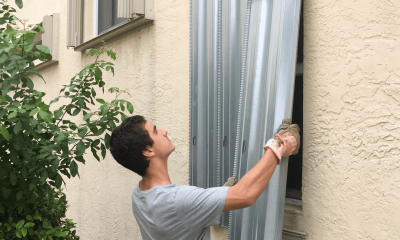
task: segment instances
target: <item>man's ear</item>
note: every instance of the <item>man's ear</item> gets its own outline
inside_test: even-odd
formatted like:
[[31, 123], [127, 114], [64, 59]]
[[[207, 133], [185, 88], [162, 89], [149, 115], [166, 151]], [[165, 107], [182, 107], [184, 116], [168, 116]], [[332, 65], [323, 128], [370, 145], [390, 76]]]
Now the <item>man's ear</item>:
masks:
[[152, 148], [148, 148], [144, 150], [142, 150], [142, 154], [146, 157], [149, 158], [155, 155], [155, 153], [150, 149]]

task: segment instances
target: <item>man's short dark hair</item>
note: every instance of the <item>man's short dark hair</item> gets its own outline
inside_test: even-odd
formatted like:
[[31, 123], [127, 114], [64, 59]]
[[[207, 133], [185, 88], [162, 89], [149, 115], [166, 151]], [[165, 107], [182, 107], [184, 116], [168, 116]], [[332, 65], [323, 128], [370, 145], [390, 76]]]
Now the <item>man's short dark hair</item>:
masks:
[[136, 116], [128, 117], [117, 127], [112, 132], [109, 144], [110, 146], [110, 151], [114, 159], [120, 164], [126, 168], [133, 171], [141, 176], [144, 176], [149, 165], [149, 161], [141, 152], [154, 144], [147, 131], [144, 127], [146, 120], [143, 116], [137, 115]]

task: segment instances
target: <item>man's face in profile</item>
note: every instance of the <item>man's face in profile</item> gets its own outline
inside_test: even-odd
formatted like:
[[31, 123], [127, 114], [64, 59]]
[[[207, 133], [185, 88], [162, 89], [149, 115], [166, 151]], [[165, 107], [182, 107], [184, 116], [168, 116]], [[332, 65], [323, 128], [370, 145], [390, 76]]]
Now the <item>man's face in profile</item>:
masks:
[[174, 145], [168, 137], [167, 134], [168, 134], [167, 130], [157, 128], [154, 124], [147, 122], [146, 122], [144, 126], [144, 127], [148, 132], [150, 137], [153, 141], [154, 142], [150, 149], [154, 152], [155, 156], [162, 158], [166, 158], [175, 150], [175, 146]]

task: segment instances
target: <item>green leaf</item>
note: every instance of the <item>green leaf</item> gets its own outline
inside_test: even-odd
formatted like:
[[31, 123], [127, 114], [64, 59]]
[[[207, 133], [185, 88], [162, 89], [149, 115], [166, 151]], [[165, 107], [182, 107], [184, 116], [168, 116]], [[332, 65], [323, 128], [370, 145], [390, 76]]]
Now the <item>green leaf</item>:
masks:
[[72, 176], [75, 177], [77, 175], [78, 171], [78, 166], [75, 161], [72, 161], [70, 165], [70, 171]]
[[92, 147], [91, 150], [94, 157], [99, 161], [100, 161], [100, 159], [98, 155], [97, 154], [96, 149]]
[[0, 95], [0, 102], [6, 102], [6, 98], [4, 96]]
[[102, 104], [106, 104], [106, 103], [103, 99], [97, 98], [96, 101]]
[[60, 97], [58, 97], [54, 99], [48, 104], [51, 105], [53, 103], [58, 102], [59, 98]]
[[127, 110], [130, 111], [128, 112], [132, 114], [134, 110], [133, 106], [130, 102], [126, 102], [127, 108]]
[[105, 130], [105, 128], [102, 128], [98, 130], [95, 134], [95, 136], [98, 136], [102, 134]]
[[58, 173], [55, 180], [55, 182], [56, 188], [60, 188], [62, 183], [62, 178]]
[[7, 53], [3, 53], [0, 57], [0, 63], [4, 63], [8, 58], [8, 54]]
[[19, 191], [16, 196], [16, 200], [18, 201], [22, 198], [23, 192], [21, 191]]
[[62, 117], [63, 111], [64, 110], [59, 109], [54, 111], [54, 116], [56, 119], [60, 119], [61, 115]]
[[21, 9], [23, 6], [23, 1], [21, 0], [15, 0], [15, 4]]
[[47, 111], [41, 109], [39, 112], [40, 117], [44, 120], [48, 122], [51, 122], [50, 115]]
[[21, 173], [25, 179], [26, 175], [27, 177], [27, 170], [24, 166], [21, 171]]
[[107, 149], [109, 149], [109, 146], [110, 136], [107, 132], [105, 135], [104, 141]]
[[42, 185], [46, 182], [46, 181], [48, 177], [48, 174], [46, 170], [44, 170], [40, 179], [41, 186]]
[[95, 79], [98, 80], [102, 78], [102, 72], [97, 66], [95, 69]]
[[78, 133], [80, 137], [84, 138], [86, 134], [88, 129], [87, 128], [86, 126], [83, 127], [78, 130]]
[[123, 105], [124, 103], [122, 100], [119, 104], [121, 109], [121, 111], [125, 111], [125, 106]]
[[83, 120], [86, 121], [87, 119], [91, 119], [90, 118], [93, 114], [94, 113], [89, 113], [83, 116]]
[[9, 175], [10, 179], [10, 183], [14, 186], [16, 185], [17, 181], [17, 177], [12, 171]]
[[50, 51], [48, 47], [44, 45], [36, 45], [36, 48], [40, 51], [46, 54], [50, 54]]
[[102, 142], [101, 147], [101, 152], [103, 159], [105, 158], [106, 154], [106, 148], [104, 144]]
[[101, 112], [100, 110], [100, 115], [105, 115], [106, 114], [108, 110], [108, 106], [106, 105], [102, 105], [100, 108]]
[[58, 157], [55, 159], [54, 160], [51, 167], [53, 172], [56, 172], [59, 166], [59, 161]]
[[34, 109], [30, 112], [29, 116], [33, 116], [39, 111], [36, 107], [36, 109]]
[[[27, 87], [31, 90], [33, 90], [34, 85], [31, 79], [28, 78], [26, 83]], [[38, 74], [42, 79], [44, 78], [40, 76], [42, 75]]]
[[84, 152], [86, 149], [86, 147], [84, 143], [82, 142], [84, 141], [79, 141], [79, 143], [77, 145], [75, 153], [77, 156], [81, 156]]
[[25, 222], [25, 220], [23, 219], [21, 220], [16, 224], [16, 228], [19, 230], [22, 228]]
[[96, 95], [96, 93], [92, 87], [91, 89], [91, 93], [94, 98]]
[[27, 229], [23, 227], [21, 230], [21, 232], [24, 238], [27, 234]]
[[0, 119], [4, 118], [3, 117], [7, 112], [7, 110], [6, 109], [2, 109], [1, 111], [0, 109]]
[[[33, 227], [35, 224], [36, 223], [31, 222], [27, 222], [24, 227], [27, 228]], [[33, 219], [29, 214], [27, 217], [27, 221], [28, 220], [33, 221]], [[28, 219], [29, 216], [31, 218]]]
[[18, 109], [17, 106], [11, 105], [7, 106], [6, 109], [10, 111], [14, 111]]
[[9, 196], [11, 192], [8, 188], [4, 187], [2, 187], [2, 193], [5, 199], [7, 199]]
[[75, 108], [74, 112], [73, 110], [72, 116], [76, 116], [78, 113], [79, 115], [79, 113], [81, 110], [81, 108]]
[[3, 126], [5, 125], [0, 125], [0, 129], [1, 133], [6, 140], [9, 141], [9, 134], [8, 130]]
[[9, 119], [16, 117], [18, 113], [16, 110], [15, 112], [13, 112], [6, 117]]
[[20, 120], [19, 120], [14, 127], [14, 133], [17, 134], [22, 130], [22, 125]]
[[20, 230], [16, 229], [15, 232], [15, 233], [18, 238], [22, 238], [22, 234], [21, 234]]

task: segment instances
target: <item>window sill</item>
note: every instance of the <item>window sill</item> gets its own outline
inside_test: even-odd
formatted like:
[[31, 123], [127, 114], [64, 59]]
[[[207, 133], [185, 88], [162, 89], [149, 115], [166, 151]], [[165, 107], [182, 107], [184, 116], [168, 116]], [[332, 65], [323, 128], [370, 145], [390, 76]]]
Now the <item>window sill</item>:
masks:
[[306, 234], [301, 232], [294, 231], [286, 229], [283, 229], [282, 234], [282, 239], [289, 240], [293, 240], [306, 239]]
[[145, 16], [140, 16], [140, 17], [109, 29], [105, 32], [102, 33], [96, 37], [79, 45], [74, 48], [75, 51], [79, 51], [84, 52], [87, 48], [92, 48], [99, 45], [112, 39], [118, 38], [131, 31], [146, 27], [153, 24], [154, 20], [146, 19]]
[[44, 61], [36, 60], [34, 61], [35, 67], [35, 69], [33, 70], [38, 71], [48, 67], [52, 65], [58, 64], [59, 61], [57, 60], [52, 60]]

